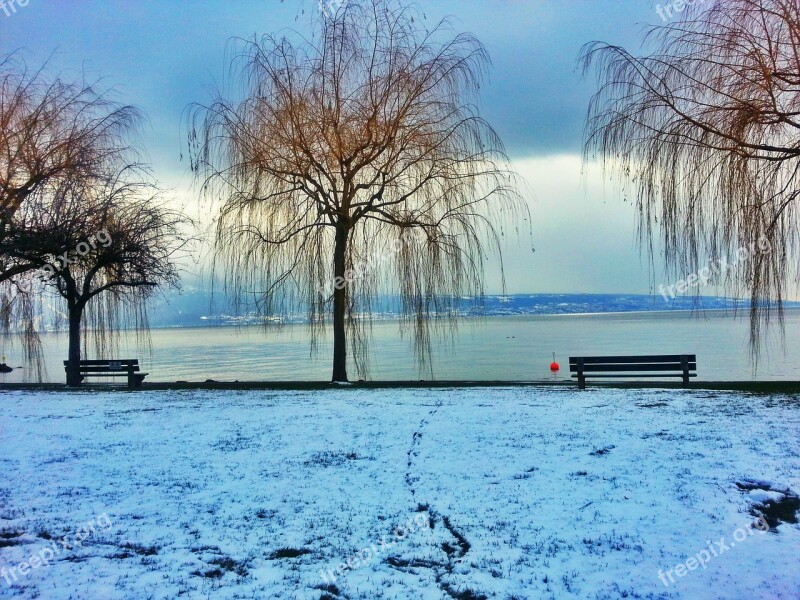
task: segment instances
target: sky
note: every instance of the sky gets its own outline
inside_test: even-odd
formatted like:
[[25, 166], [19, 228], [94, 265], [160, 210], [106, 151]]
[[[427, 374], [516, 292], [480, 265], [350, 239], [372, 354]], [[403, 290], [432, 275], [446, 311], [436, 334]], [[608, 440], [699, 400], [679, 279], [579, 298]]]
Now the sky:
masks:
[[[650, 293], [662, 281], [658, 266], [652, 271], [637, 242], [635, 211], [592, 165], [582, 170], [581, 145], [585, 114], [596, 81], [583, 77], [576, 61], [583, 43], [598, 40], [638, 49], [643, 29], [663, 21], [653, 0], [422, 0], [418, 3], [430, 24], [450, 16], [457, 30], [472, 32], [484, 43], [493, 62], [489, 81], [482, 90], [480, 111], [502, 137], [515, 168], [527, 181], [531, 192], [525, 194], [533, 215], [532, 234], [506, 240], [503, 254], [507, 293]], [[49, 59], [49, 69], [69, 77], [100, 78], [103, 85], [113, 89], [119, 101], [136, 106], [148, 117], [140, 138], [158, 179], [194, 216], [209, 211], [194, 185], [186, 160], [186, 109], [191, 103], [208, 101], [213, 87], [224, 84], [230, 38], [309, 29], [312, 11], [319, 11], [317, 0], [118, 0], [29, 0], [26, 6], [0, 4], [0, 54], [16, 51], [32, 67]], [[487, 267], [487, 293], [502, 292], [499, 263], [492, 257]]]

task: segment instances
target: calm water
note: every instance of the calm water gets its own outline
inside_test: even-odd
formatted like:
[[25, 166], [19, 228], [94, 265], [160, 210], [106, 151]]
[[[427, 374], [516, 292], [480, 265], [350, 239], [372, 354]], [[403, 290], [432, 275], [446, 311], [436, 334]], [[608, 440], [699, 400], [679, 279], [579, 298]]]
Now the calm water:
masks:
[[[434, 375], [436, 379], [522, 380], [550, 379], [551, 352], [555, 352], [562, 368], [559, 378], [568, 378], [568, 355], [654, 354], [694, 353], [698, 355], [698, 380], [800, 380], [800, 310], [787, 311], [784, 346], [776, 329], [766, 345], [758, 369], [754, 374], [747, 347], [748, 326], [746, 320], [717, 312], [698, 314], [635, 313], [606, 315], [568, 315], [489, 318], [475, 324], [464, 324], [452, 342], [437, 344], [434, 353]], [[331, 359], [329, 344], [323, 341], [316, 356], [312, 357], [305, 327], [293, 326], [266, 333], [259, 327], [239, 328], [156, 329], [152, 331], [152, 352], [135, 346], [132, 337], [123, 341], [118, 358], [138, 357], [151, 381], [258, 380], [329, 380]], [[409, 343], [399, 336], [397, 323], [383, 322], [375, 324], [370, 378], [376, 380], [406, 380], [420, 378]], [[66, 354], [66, 337], [62, 334], [45, 334], [44, 343], [49, 381], [63, 381], [62, 361]], [[0, 377], [0, 381], [11, 382], [24, 381], [25, 368]], [[19, 349], [4, 347], [10, 365], [21, 365]]]

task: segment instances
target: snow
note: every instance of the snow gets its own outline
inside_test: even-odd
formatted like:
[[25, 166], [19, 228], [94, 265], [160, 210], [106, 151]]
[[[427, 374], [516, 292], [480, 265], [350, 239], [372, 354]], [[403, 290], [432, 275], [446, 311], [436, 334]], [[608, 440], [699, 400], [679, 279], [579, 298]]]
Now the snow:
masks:
[[[743, 478], [740, 483], [740, 487], [749, 489], [754, 493], [765, 490], [771, 490], [778, 494], [785, 496], [791, 493], [788, 488], [772, 481], [760, 479]], [[778, 499], [776, 497], [771, 499]]]
[[755, 504], [764, 504], [769, 501], [774, 502], [778, 502], [784, 499], [786, 495], [780, 492], [760, 489], [752, 490], [748, 494], [751, 501]]
[[784, 523], [766, 533], [752, 527], [751, 508], [781, 491], [800, 491], [800, 402], [797, 398], [696, 391], [575, 389], [536, 387], [466, 389], [366, 390], [353, 386], [322, 392], [233, 391], [87, 392], [70, 393], [0, 392], [0, 569], [16, 568], [66, 535], [72, 547], [7, 584], [0, 570], [0, 598], [221, 598], [363, 599], [536, 598], [797, 598], [800, 587], [800, 524]]

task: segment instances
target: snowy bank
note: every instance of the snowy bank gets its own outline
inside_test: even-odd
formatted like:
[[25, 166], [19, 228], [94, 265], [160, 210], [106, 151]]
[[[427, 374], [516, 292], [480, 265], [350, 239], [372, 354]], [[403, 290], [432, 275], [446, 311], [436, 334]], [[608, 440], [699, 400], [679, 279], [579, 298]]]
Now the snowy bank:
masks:
[[167, 391], [132, 393], [88, 393], [0, 392], [0, 598], [295, 598], [299, 599], [600, 598], [796, 598], [800, 587], [800, 528], [787, 509], [768, 529], [760, 526], [773, 503], [792, 500], [800, 489], [800, 401], [795, 397], [670, 390], [549, 389], [531, 388], [478, 389], [281, 391]]

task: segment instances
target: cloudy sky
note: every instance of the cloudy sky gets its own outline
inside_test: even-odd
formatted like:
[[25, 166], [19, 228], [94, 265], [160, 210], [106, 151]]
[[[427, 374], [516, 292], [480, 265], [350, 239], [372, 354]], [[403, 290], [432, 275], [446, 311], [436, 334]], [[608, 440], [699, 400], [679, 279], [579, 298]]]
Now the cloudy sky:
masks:
[[[636, 243], [634, 209], [622, 200], [618, 190], [603, 184], [601, 174], [592, 169], [582, 178], [580, 154], [583, 123], [594, 80], [582, 78], [576, 60], [582, 44], [596, 39], [637, 49], [643, 28], [662, 21], [653, 0], [422, 0], [418, 3], [431, 23], [450, 15], [458, 29], [474, 32], [486, 46], [493, 62], [490, 83], [483, 90], [481, 111], [501, 135], [518, 171], [530, 181], [534, 254], [529, 239], [510, 240], [505, 250], [507, 286], [510, 293], [539, 292], [649, 293], [651, 278], [661, 284], [660, 272], [650, 273]], [[16, 51], [32, 66], [49, 59], [51, 68], [69, 76], [100, 78], [117, 93], [119, 100], [138, 106], [149, 117], [142, 138], [158, 179], [194, 211], [203, 212], [181, 154], [185, 152], [185, 109], [192, 102], [208, 100], [211, 87], [225, 80], [226, 46], [230, 38], [293, 29], [308, 31], [311, 11], [319, 10], [316, 0], [173, 0], [81, 1], [30, 0], [25, 7], [7, 6], [0, 6], [0, 53]], [[489, 292], [500, 292], [496, 265], [490, 265]]]

